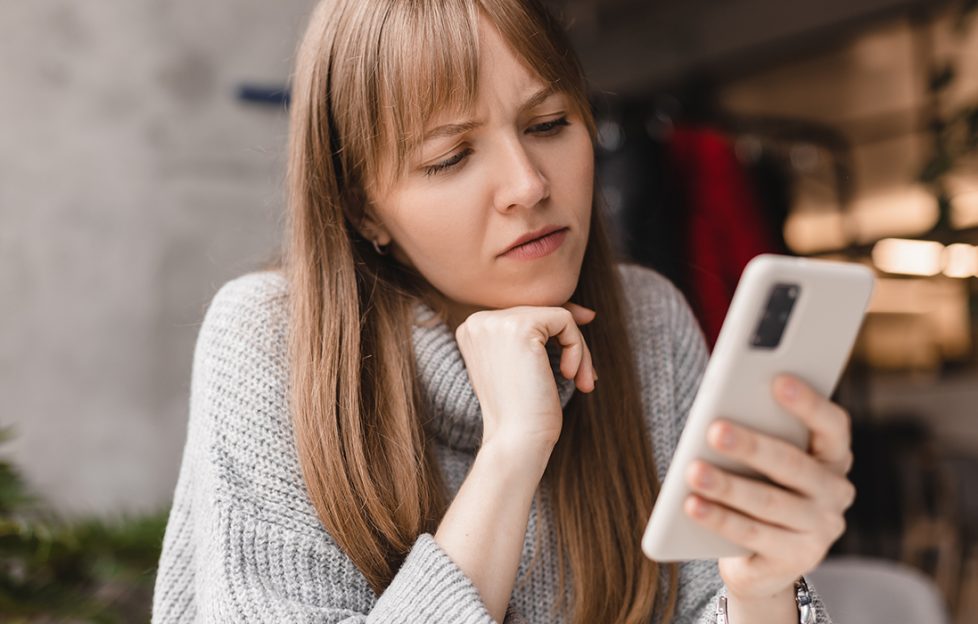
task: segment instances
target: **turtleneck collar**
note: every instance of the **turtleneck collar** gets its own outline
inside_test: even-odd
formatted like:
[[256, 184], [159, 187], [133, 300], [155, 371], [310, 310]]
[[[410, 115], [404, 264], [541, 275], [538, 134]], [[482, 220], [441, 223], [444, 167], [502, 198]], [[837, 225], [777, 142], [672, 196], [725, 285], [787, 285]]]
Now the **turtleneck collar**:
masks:
[[[434, 311], [425, 303], [418, 301], [415, 305], [415, 323], [411, 330], [418, 372], [426, 407], [426, 428], [443, 443], [453, 448], [466, 451], [473, 451], [479, 448], [483, 431], [481, 408], [470, 382], [463, 359], [453, 333], [445, 322], [437, 317]], [[575, 391], [574, 379], [566, 379], [559, 371], [560, 348], [555, 340], [546, 345], [562, 408], [566, 406]]]

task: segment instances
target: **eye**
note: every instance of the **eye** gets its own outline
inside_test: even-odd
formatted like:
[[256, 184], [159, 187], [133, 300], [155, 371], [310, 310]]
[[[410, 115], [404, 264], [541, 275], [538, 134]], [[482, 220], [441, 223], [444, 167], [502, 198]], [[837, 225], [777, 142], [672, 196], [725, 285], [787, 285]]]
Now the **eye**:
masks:
[[[443, 161], [424, 168], [424, 173], [426, 177], [432, 176], [456, 166], [466, 157], [474, 151], [468, 147]], [[552, 136], [558, 134], [563, 126], [568, 126], [570, 123], [565, 115], [562, 117], [530, 127], [527, 131], [528, 132], [542, 136]]]
[[562, 117], [533, 126], [528, 130], [541, 135], [547, 136], [556, 134], [560, 132], [562, 126], [568, 126], [570, 123], [565, 115]]
[[466, 148], [448, 159], [430, 166], [424, 168], [424, 172], [426, 176], [434, 175], [441, 171], [456, 166], [465, 157], [472, 152], [472, 148]]

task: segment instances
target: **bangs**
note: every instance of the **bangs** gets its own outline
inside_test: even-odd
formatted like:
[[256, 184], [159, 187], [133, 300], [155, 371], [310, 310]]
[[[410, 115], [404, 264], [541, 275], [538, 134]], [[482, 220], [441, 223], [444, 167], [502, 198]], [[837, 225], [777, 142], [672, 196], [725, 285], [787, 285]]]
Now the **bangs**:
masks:
[[[478, 28], [479, 9], [475, 2], [468, 0], [437, 0], [403, 1], [394, 3], [378, 42], [376, 127], [378, 131], [377, 141], [372, 152], [375, 166], [370, 177], [384, 186], [391, 184], [404, 169], [408, 158], [420, 146], [426, 126], [436, 114], [462, 115], [473, 110], [478, 90], [479, 45]], [[393, 155], [393, 162], [381, 162], [382, 155]]]
[[514, 0], [392, 0], [376, 34], [374, 74], [365, 81], [375, 89], [372, 98], [366, 98], [369, 128], [374, 129], [362, 152], [366, 185], [376, 192], [386, 189], [405, 171], [409, 158], [421, 145], [425, 129], [435, 115], [445, 114], [461, 116], [473, 111], [478, 91], [479, 49], [479, 16], [490, 21], [519, 60], [546, 85], [567, 93], [575, 106], [582, 112], [589, 129], [593, 131], [583, 75], [575, 55], [566, 53], [570, 48], [559, 26], [551, 22], [550, 16], [531, 3]]

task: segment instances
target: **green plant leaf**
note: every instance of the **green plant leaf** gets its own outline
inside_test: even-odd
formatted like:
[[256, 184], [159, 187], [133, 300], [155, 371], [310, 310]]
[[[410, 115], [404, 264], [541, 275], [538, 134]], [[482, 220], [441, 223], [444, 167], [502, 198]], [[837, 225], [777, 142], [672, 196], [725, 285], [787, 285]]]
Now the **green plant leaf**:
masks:
[[[148, 621], [155, 571], [159, 557], [168, 514], [166, 509], [149, 515], [65, 520], [44, 507], [41, 501], [30, 493], [16, 468], [8, 462], [0, 461], [0, 622], [68, 620], [110, 624]], [[8, 441], [12, 435], [10, 428], [0, 429], [0, 443]]]

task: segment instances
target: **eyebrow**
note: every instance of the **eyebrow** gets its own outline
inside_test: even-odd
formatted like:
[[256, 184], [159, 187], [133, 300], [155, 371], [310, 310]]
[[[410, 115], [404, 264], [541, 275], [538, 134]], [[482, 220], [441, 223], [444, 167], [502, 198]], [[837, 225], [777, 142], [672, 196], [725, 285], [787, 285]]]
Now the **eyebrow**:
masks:
[[[466, 122], [446, 124], [437, 127], [424, 134], [423, 143], [438, 137], [453, 136], [467, 132], [484, 124], [480, 121], [471, 120]], [[522, 114], [526, 111], [540, 104], [556, 92], [556, 89], [551, 85], [542, 88], [529, 97], [519, 108], [518, 113]]]

